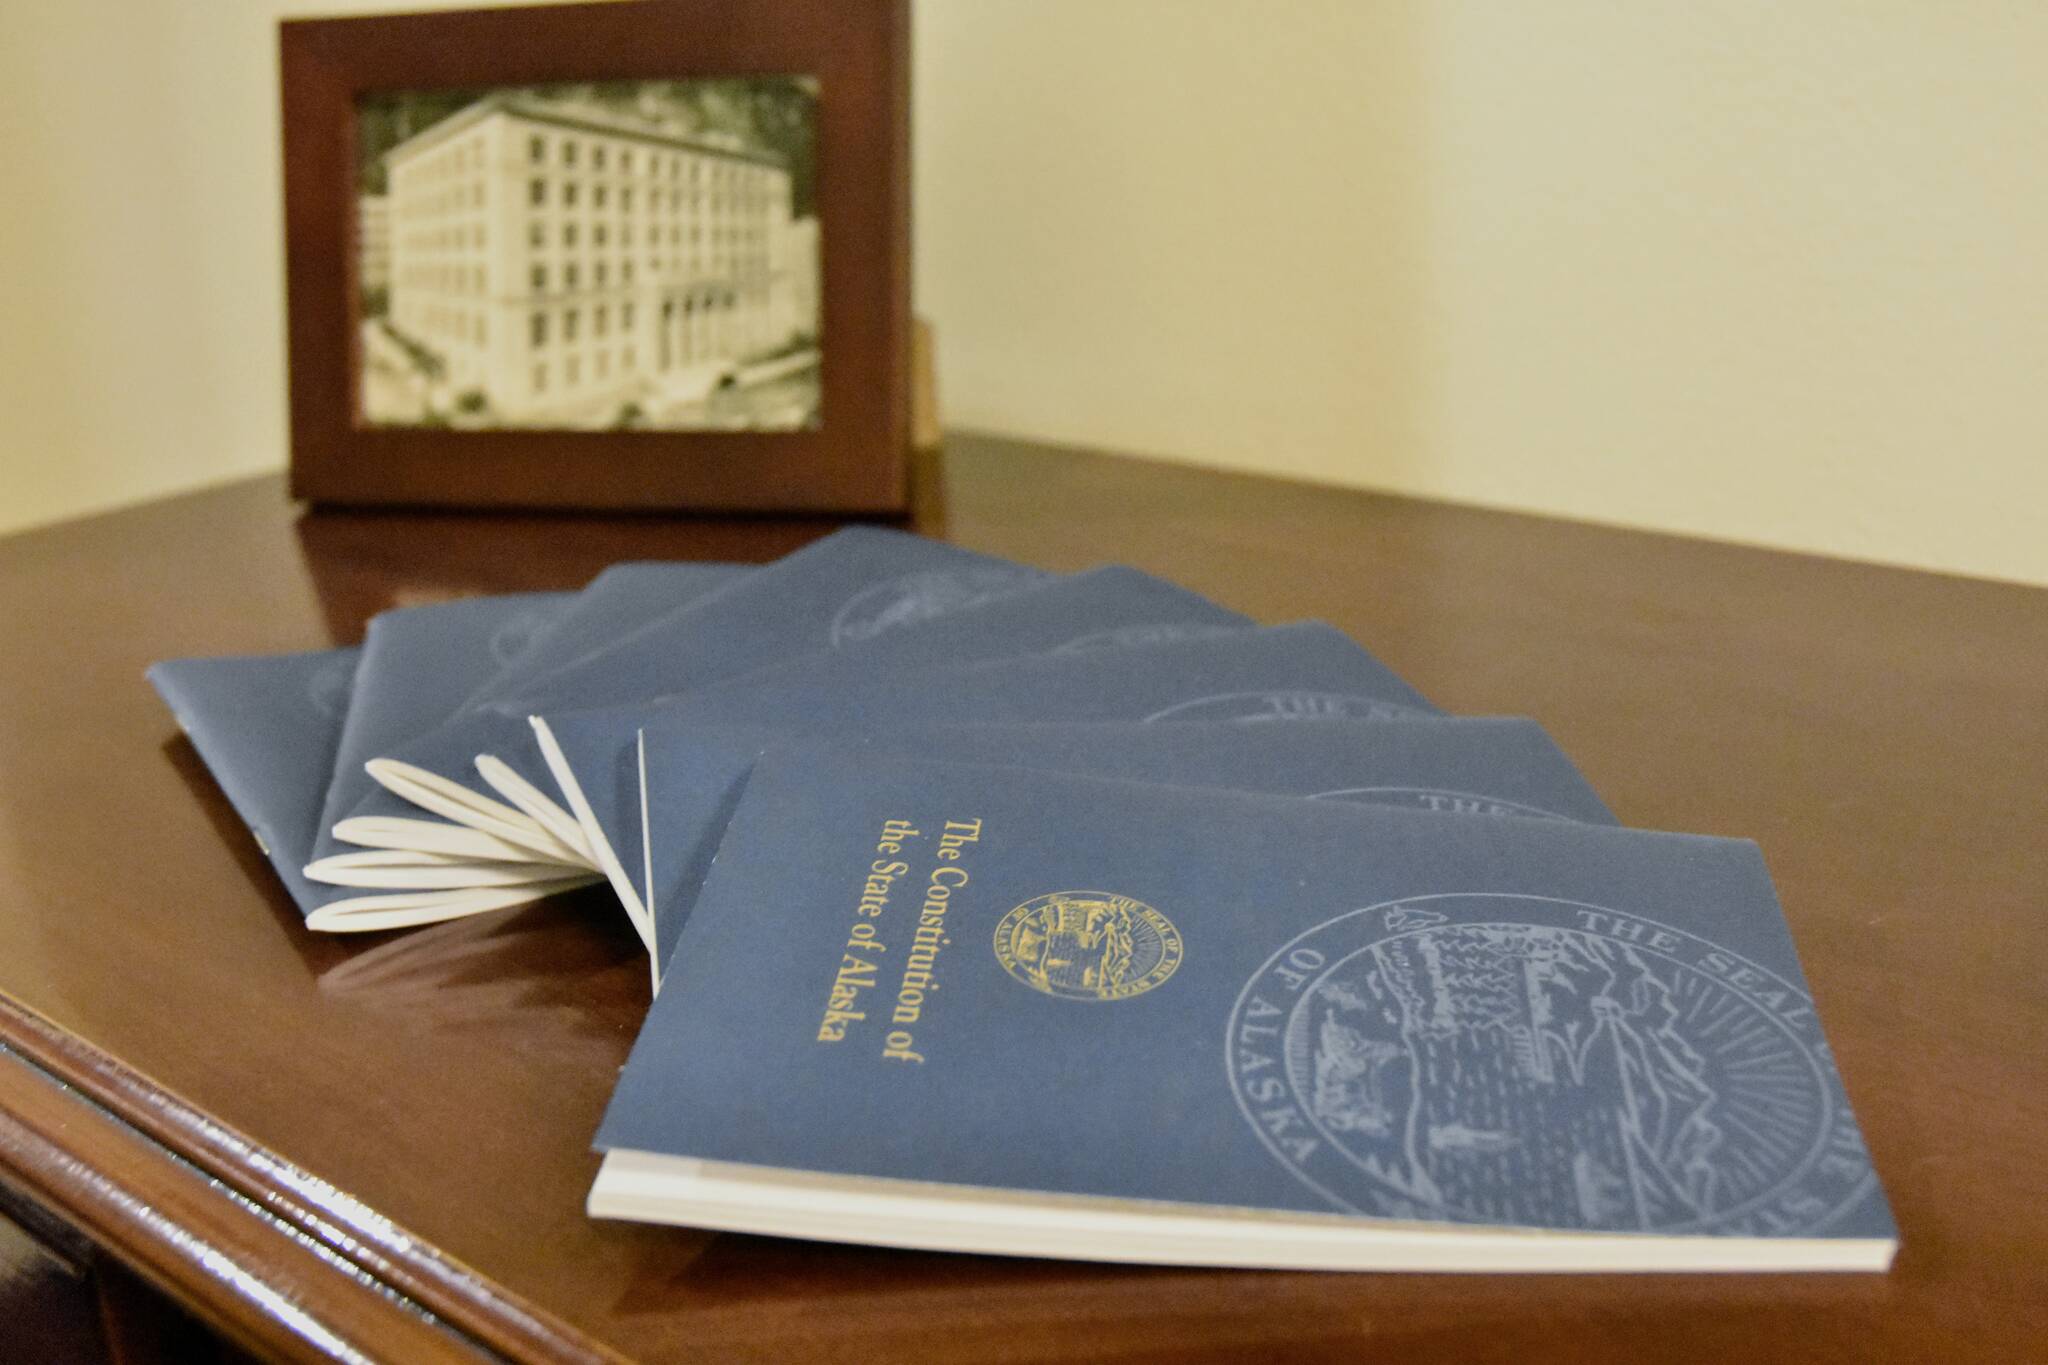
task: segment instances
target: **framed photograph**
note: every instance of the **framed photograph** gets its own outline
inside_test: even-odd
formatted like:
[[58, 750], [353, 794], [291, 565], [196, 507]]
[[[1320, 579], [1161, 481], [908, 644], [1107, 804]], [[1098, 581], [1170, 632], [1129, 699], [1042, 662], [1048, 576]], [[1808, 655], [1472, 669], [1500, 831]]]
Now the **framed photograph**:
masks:
[[293, 495], [330, 504], [894, 512], [907, 506], [911, 416], [907, 0], [639, 0], [604, 3], [283, 22], [280, 26]]

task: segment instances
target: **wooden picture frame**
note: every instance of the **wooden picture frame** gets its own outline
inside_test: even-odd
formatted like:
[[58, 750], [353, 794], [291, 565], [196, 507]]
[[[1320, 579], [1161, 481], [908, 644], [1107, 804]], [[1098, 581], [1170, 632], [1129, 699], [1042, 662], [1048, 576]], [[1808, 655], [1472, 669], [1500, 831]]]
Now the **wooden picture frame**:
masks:
[[[280, 27], [293, 496], [321, 504], [898, 513], [907, 506], [912, 425], [912, 328], [909, 273], [908, 0], [639, 0], [635, 1], [282, 22]], [[483, 429], [373, 422], [364, 415], [365, 347], [380, 340], [365, 324], [358, 194], [358, 110], [381, 92], [504, 92], [579, 82], [686, 81], [800, 79], [814, 95], [815, 302], [816, 379], [805, 429], [542, 429], [509, 425]], [[476, 323], [518, 321], [529, 297], [479, 271], [475, 289], [499, 310]], [[538, 353], [545, 323], [535, 317], [529, 339]]]

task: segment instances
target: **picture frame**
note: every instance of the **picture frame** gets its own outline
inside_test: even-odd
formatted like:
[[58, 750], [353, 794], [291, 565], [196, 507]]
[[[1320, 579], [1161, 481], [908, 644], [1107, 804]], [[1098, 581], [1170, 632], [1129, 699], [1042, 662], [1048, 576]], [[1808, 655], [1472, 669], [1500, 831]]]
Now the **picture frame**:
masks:
[[280, 23], [292, 496], [318, 504], [549, 509], [899, 513], [908, 506], [913, 433], [910, 280], [908, 0], [634, 0]]

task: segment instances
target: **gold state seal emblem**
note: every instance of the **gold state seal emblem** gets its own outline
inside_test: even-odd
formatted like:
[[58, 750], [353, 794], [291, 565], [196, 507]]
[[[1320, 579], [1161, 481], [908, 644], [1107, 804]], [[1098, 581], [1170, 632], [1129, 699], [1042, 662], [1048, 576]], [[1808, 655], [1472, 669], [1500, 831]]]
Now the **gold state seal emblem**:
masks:
[[1009, 975], [1038, 991], [1065, 999], [1108, 1001], [1134, 997], [1156, 988], [1174, 973], [1183, 959], [1183, 944], [1178, 930], [1160, 911], [1130, 897], [1097, 891], [1065, 891], [1037, 897], [1010, 910], [996, 926], [993, 950]]

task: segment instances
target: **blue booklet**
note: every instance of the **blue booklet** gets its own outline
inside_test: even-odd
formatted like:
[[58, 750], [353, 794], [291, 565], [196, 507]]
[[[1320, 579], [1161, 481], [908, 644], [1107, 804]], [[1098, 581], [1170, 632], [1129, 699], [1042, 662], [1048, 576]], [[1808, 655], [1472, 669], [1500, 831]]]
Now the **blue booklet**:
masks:
[[[1148, 782], [1389, 805], [1444, 814], [1514, 816], [1612, 824], [1615, 818], [1565, 755], [1534, 720], [1501, 717], [1443, 718], [1397, 721], [1329, 721], [1308, 725], [1054, 723], [891, 727], [846, 743], [879, 756], [1023, 767]], [[749, 774], [760, 755], [787, 742], [788, 732], [759, 727], [686, 727], [644, 731], [629, 773], [638, 792], [643, 899], [654, 925], [656, 962], [663, 973]]]
[[551, 707], [592, 707], [680, 694], [803, 654], [871, 639], [888, 631], [968, 607], [1050, 579], [1046, 573], [930, 539], [881, 528], [857, 525], [839, 530], [710, 595], [678, 607], [614, 643], [490, 703], [495, 710], [523, 715]]
[[537, 686], [549, 674], [576, 664], [663, 617], [700, 602], [712, 592], [736, 584], [752, 570], [746, 565], [724, 563], [654, 561], [619, 563], [606, 568], [586, 585], [540, 638], [464, 700], [473, 707]]
[[[571, 727], [554, 714], [529, 732], [540, 741], [538, 748], [518, 733], [510, 717], [479, 713], [406, 749], [406, 763], [427, 772], [456, 773], [480, 753], [496, 756], [506, 779], [532, 786], [575, 771], [556, 734], [567, 727], [592, 740], [594, 758], [607, 763], [619, 738], [645, 725], [764, 724], [813, 733], [852, 733], [903, 722], [1079, 720], [1169, 721], [1411, 716], [1436, 714], [1424, 699], [1371, 655], [1330, 626], [1307, 624], [1257, 628], [1145, 646], [1045, 654], [907, 674], [883, 671], [845, 678], [796, 670], [778, 680], [749, 678], [661, 703], [622, 707]], [[633, 857], [618, 847], [635, 836], [630, 820], [599, 820], [592, 806], [584, 812], [591, 827], [605, 828], [613, 842], [592, 848], [592, 865], [605, 870], [655, 962], [655, 928], [638, 893]], [[374, 796], [336, 830], [353, 841], [358, 824], [384, 821], [397, 796]], [[572, 806], [590, 797], [565, 780]]]
[[1535, 819], [1461, 819], [1373, 805], [1125, 783], [1021, 769], [902, 762], [845, 749], [771, 754], [757, 765], [595, 1141], [606, 1154], [588, 1203], [593, 1215], [837, 1241], [1091, 1259], [1351, 1269], [1570, 1271], [1884, 1269], [1897, 1237], [1760, 855], [1752, 843]]
[[[321, 815], [349, 718], [357, 714], [363, 696], [368, 648], [350, 648], [293, 654], [173, 660], [153, 664], [146, 675], [173, 713], [272, 865], [298, 909], [315, 928], [391, 928], [501, 908], [594, 881], [588, 868], [520, 861], [518, 850], [507, 850], [493, 877], [453, 872], [476, 852], [367, 855], [338, 882], [307, 876], [324, 828]], [[493, 638], [508, 651], [534, 616], [531, 601], [480, 610], [474, 601], [405, 610], [408, 621], [448, 620], [471, 629], [449, 633], [489, 657]], [[348, 888], [398, 888], [393, 894], [364, 895]], [[438, 678], [421, 678], [421, 693], [432, 693]], [[496, 632], [477, 628], [486, 620], [496, 622]]]
[[804, 681], [807, 685], [851, 680], [880, 673], [954, 667], [973, 662], [1038, 654], [1072, 654], [1100, 649], [1165, 644], [1212, 637], [1253, 627], [1253, 620], [1188, 589], [1127, 565], [1106, 565], [1060, 577], [1050, 577], [959, 610], [927, 618], [718, 683], [712, 688], [745, 689], [764, 682]]
[[[508, 765], [503, 777], [515, 792], [538, 792], [549, 780], [524, 720], [531, 712], [648, 703], [788, 659], [867, 639], [1051, 579], [1050, 575], [925, 538], [873, 527], [855, 526], [835, 532], [798, 551], [664, 614], [609, 646], [524, 687], [496, 689], [504, 694], [380, 752], [381, 770], [408, 783], [404, 796], [369, 785], [350, 805], [336, 807], [328, 824], [346, 842], [389, 848], [411, 847], [412, 829], [393, 825], [418, 815], [416, 779], [434, 783], [446, 798], [480, 804], [499, 835], [507, 833], [500, 809], [465, 785], [479, 755], [496, 755]], [[436, 812], [461, 820], [451, 807]]]
[[[696, 696], [749, 698], [761, 686], [799, 684], [808, 692], [894, 677], [914, 688], [914, 670], [962, 666], [972, 662], [1038, 653], [1063, 654], [1203, 639], [1250, 628], [1250, 620], [1185, 589], [1126, 566], [1108, 566], [1029, 586], [987, 602], [751, 673], [701, 691]], [[645, 710], [631, 707], [559, 713], [534, 720], [541, 759], [629, 913], [644, 920], [638, 857], [638, 729]]]
[[344, 722], [314, 848], [316, 861], [341, 850], [332, 833], [332, 824], [353, 809], [376, 784], [363, 765], [387, 749], [441, 725], [460, 708], [474, 690], [533, 645], [574, 598], [565, 592], [476, 597], [388, 610], [372, 618], [366, 631], [354, 696]]
[[[1436, 714], [1417, 692], [1350, 639], [1327, 625], [1302, 623], [1282, 627], [1254, 628], [1151, 645], [1032, 655], [914, 673], [882, 671], [845, 678], [793, 669], [786, 677], [750, 679], [650, 706], [617, 708], [572, 722], [559, 715], [544, 716], [535, 726], [540, 755], [574, 802], [589, 800], [573, 780], [575, 760], [559, 746], [564, 731], [589, 744], [586, 766], [602, 774], [620, 737], [639, 728], [748, 723], [808, 734], [853, 734], [905, 723], [1033, 721], [1259, 721], [1308, 717], [1378, 719]], [[609, 835], [612, 858], [602, 846], [593, 849], [654, 954], [654, 923], [634, 888], [631, 824], [616, 801], [609, 819], [588, 808], [589, 823]], [[499, 756], [520, 752], [517, 743], [508, 743]]]
[[[475, 708], [479, 689], [510, 685], [565, 649], [575, 658], [595, 631], [629, 629], [633, 622], [706, 596], [737, 581], [748, 569], [726, 564], [652, 563], [616, 566], [577, 594], [528, 594], [474, 598], [384, 612], [371, 621], [365, 642], [358, 693], [345, 728], [310, 865], [313, 879], [343, 885], [417, 890], [461, 888], [466, 882], [455, 868], [462, 859], [481, 865], [468, 884], [504, 885], [568, 869], [591, 871], [593, 861], [569, 822], [550, 823], [530, 809], [485, 797], [462, 783], [443, 781], [389, 806], [379, 819], [354, 825], [360, 841], [376, 852], [360, 852], [335, 835], [335, 826], [382, 789], [371, 761]], [[453, 829], [428, 816], [457, 817], [469, 823]], [[431, 856], [401, 860], [393, 850]]]
[[300, 910], [309, 915], [338, 892], [308, 880], [303, 873], [319, 831], [321, 807], [350, 701], [360, 650], [350, 647], [279, 655], [180, 659], [151, 664], [145, 675], [178, 722]]
[[907, 674], [888, 670], [850, 678], [799, 676], [753, 679], [644, 707], [643, 724], [763, 723], [793, 726], [812, 733], [870, 729], [897, 723], [1024, 721], [1268, 722], [1313, 719], [1393, 719], [1439, 714], [1434, 706], [1384, 664], [1337, 629], [1317, 622], [1299, 622], [1137, 647], [1007, 657]]

